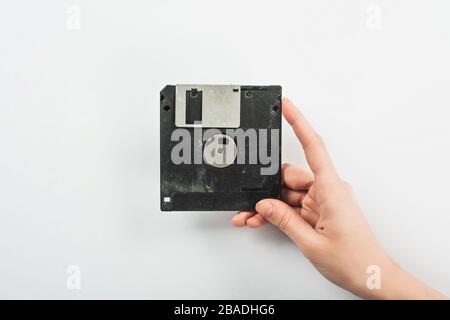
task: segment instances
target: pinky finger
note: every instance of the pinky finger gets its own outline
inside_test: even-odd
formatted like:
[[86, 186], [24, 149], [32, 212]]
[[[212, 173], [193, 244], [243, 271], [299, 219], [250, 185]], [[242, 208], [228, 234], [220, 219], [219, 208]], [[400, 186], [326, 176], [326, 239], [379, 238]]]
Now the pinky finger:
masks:
[[236, 227], [242, 227], [246, 226], [247, 222], [247, 220], [251, 217], [255, 215], [255, 212], [238, 212], [232, 219], [232, 224]]
[[267, 223], [267, 220], [261, 215], [257, 213], [254, 216], [250, 217], [247, 221], [247, 225], [252, 228], [257, 228], [262, 226]]

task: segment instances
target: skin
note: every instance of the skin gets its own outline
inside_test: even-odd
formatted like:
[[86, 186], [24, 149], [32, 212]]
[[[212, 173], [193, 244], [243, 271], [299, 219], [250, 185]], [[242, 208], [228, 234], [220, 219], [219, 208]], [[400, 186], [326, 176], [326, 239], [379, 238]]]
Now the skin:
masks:
[[[281, 200], [265, 199], [257, 203], [255, 212], [238, 212], [231, 221], [237, 227], [245, 227], [258, 228], [269, 222], [285, 233], [297, 246], [320, 273], [333, 283], [363, 298], [374, 299], [447, 299], [445, 296], [417, 280], [403, 269], [385, 252], [376, 239], [354, 196], [350, 185], [341, 179], [337, 173], [323, 140], [314, 130], [299, 110], [288, 99], [283, 99], [282, 105], [283, 115], [292, 128], [303, 148], [310, 171], [290, 164], [282, 164], [282, 193]], [[378, 265], [381, 277], [380, 288], [369, 289], [367, 283], [369, 277], [368, 266]]]

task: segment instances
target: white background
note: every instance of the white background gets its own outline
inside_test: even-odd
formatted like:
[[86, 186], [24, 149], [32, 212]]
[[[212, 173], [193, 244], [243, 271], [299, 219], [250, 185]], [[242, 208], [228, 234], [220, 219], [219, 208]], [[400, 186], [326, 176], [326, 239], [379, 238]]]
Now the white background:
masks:
[[[342, 177], [351, 181], [373, 229], [388, 252], [409, 271], [436, 288], [450, 295], [450, 140], [450, 1], [374, 0], [316, 1], [87, 1], [14, 1], [1, 1], [0, 10], [0, 298], [356, 298], [323, 279], [287, 238], [270, 225], [258, 230], [234, 229], [229, 222], [234, 213], [160, 213], [159, 208], [159, 91], [168, 83], [281, 84], [285, 95], [295, 101], [325, 139]], [[283, 160], [304, 164], [303, 152], [284, 122]], [[81, 268], [81, 291], [66, 288], [67, 269], [71, 264]]]

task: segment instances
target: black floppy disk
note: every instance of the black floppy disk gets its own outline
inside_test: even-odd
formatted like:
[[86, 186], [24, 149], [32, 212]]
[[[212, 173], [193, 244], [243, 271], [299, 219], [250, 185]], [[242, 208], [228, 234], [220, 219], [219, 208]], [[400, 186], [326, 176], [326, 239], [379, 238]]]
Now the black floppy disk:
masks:
[[203, 211], [254, 210], [257, 202], [265, 198], [280, 198], [281, 130], [281, 86], [200, 85], [167, 85], [160, 93], [160, 181], [161, 191], [160, 198], [162, 211]]

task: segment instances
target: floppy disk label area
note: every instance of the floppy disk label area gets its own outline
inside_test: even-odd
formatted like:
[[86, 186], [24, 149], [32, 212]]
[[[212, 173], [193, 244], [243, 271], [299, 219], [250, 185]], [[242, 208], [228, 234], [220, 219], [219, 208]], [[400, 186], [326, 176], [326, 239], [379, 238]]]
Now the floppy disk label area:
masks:
[[175, 94], [175, 123], [176, 127], [226, 128], [240, 128], [241, 100], [241, 89], [239, 85], [176, 85]]

